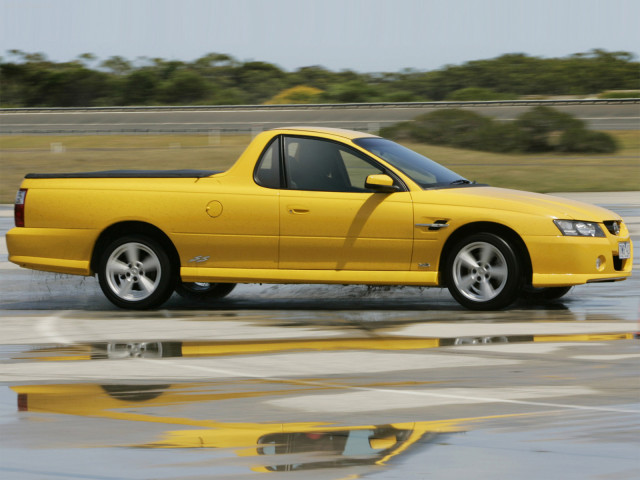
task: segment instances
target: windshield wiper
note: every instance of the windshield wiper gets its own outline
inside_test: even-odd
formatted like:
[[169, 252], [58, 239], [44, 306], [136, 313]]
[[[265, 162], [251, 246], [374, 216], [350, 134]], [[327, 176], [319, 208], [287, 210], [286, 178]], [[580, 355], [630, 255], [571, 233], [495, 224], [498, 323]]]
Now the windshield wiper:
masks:
[[473, 181], [470, 181], [466, 179], [460, 179], [450, 182], [450, 185], [457, 185], [470, 184], [474, 184], [477, 182]]

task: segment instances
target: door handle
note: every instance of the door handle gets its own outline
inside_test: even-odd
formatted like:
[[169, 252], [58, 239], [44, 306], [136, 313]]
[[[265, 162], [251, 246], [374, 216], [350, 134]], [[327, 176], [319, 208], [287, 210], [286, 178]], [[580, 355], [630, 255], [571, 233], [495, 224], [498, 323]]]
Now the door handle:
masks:
[[305, 214], [309, 213], [310, 210], [308, 208], [300, 206], [288, 206], [287, 209], [290, 214]]

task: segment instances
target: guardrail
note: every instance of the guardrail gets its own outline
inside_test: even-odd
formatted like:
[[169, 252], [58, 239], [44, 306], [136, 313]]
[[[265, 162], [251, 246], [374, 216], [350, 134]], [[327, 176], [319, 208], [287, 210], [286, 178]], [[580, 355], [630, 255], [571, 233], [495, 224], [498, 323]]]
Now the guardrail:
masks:
[[438, 108], [467, 107], [531, 106], [605, 105], [640, 104], [640, 98], [626, 98], [622, 99], [576, 99], [554, 100], [507, 100], [485, 101], [450, 101], [428, 102], [388, 102], [366, 103], [314, 104], [255, 105], [207, 105], [185, 106], [131, 106], [109, 107], [40, 107], [18, 108], [0, 108], [0, 114], [9, 113], [33, 113], [56, 112], [66, 113], [79, 112], [106, 112], [149, 111], [235, 111], [248, 110], [255, 111], [259, 110], [324, 109], [356, 109], [379, 108], [425, 108], [429, 107]]

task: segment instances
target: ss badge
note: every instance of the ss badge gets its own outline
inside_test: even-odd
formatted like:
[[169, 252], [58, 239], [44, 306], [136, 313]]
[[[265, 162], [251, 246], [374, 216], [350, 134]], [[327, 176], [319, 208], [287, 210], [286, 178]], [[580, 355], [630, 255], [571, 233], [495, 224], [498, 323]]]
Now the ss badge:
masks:
[[209, 256], [197, 256], [193, 258], [189, 260], [188, 259], [188, 263], [194, 262], [195, 263], [200, 263], [205, 262], [211, 257]]

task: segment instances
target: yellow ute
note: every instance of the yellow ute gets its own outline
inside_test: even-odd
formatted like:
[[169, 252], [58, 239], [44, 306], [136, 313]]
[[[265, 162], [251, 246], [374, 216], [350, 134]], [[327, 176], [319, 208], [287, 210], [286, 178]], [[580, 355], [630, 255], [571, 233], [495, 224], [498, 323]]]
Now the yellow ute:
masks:
[[154, 308], [166, 301], [173, 291], [192, 298], [216, 298], [228, 294], [236, 283], [317, 283], [446, 286], [458, 302], [471, 309], [504, 309], [524, 292], [542, 298], [558, 298], [573, 285], [626, 279], [632, 272], [632, 247], [629, 234], [620, 216], [603, 208], [549, 196], [479, 185], [398, 144], [373, 135], [339, 129], [292, 127], [266, 131], [257, 136], [229, 171], [118, 171], [71, 174], [27, 174], [16, 197], [16, 227], [7, 233], [9, 260], [25, 268], [80, 275], [97, 275], [103, 292], [116, 306], [134, 309]]

